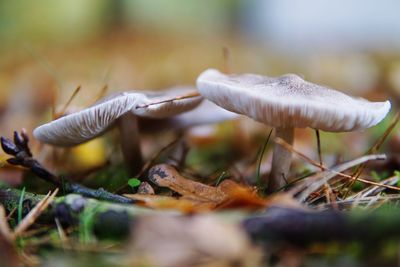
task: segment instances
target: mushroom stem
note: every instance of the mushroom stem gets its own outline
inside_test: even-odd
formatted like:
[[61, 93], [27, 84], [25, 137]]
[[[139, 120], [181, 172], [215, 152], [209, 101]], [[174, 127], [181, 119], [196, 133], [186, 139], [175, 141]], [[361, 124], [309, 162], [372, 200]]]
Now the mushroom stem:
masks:
[[[281, 188], [286, 185], [286, 181], [289, 171], [291, 163], [292, 153], [279, 144], [275, 144], [273, 152], [273, 155], [271, 171], [269, 176], [268, 185], [267, 191], [271, 193]], [[278, 137], [282, 139], [286, 142], [291, 145], [293, 144], [294, 134], [294, 127], [289, 127], [285, 128], [281, 127], [275, 129], [275, 137]]]
[[120, 117], [118, 120], [118, 125], [120, 133], [120, 142], [121, 148], [123, 155], [124, 161], [128, 170], [129, 175], [136, 175], [141, 169], [143, 162], [141, 151], [139, 134], [138, 125], [138, 120], [136, 116], [130, 112], [128, 112]]

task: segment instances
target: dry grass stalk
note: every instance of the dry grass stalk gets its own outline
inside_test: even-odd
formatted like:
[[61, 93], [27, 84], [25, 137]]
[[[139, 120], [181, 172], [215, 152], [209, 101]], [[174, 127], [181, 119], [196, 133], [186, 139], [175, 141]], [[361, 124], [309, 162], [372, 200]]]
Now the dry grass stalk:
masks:
[[[355, 177], [335, 170], [335, 168], [328, 168], [316, 162], [304, 154], [296, 150], [289, 144], [280, 138], [275, 138], [275, 142], [280, 145], [297, 155], [304, 159], [312, 165], [322, 169], [326, 172], [330, 172], [342, 177], [353, 180], [357, 180], [363, 183], [386, 188], [398, 191], [400, 191], [399, 187], [388, 185], [383, 183], [379, 183], [360, 178]], [[386, 156], [382, 154], [375, 155], [370, 155], [364, 156], [349, 162], [356, 162], [362, 158], [364, 162], [356, 164], [345, 169], [344, 170], [371, 160], [382, 160], [386, 159]], [[305, 181], [315, 176], [308, 177]], [[336, 166], [337, 167], [342, 166], [343, 164]], [[319, 175], [320, 173], [315, 174]]]
[[180, 96], [165, 100], [151, 103], [144, 105], [138, 106], [135, 108], [146, 108], [150, 106], [155, 105], [171, 102], [178, 100], [181, 100], [196, 97], [200, 96], [201, 95], [197, 92], [193, 92], [195, 93], [191, 93], [184, 95]]
[[[357, 178], [347, 175], [343, 174], [342, 172], [348, 169], [368, 161], [373, 160], [379, 160], [386, 159], [386, 155], [367, 155], [345, 163], [336, 166], [332, 168], [316, 174], [307, 178], [303, 182], [296, 186], [291, 190], [292, 194], [296, 194], [302, 192], [299, 198], [301, 201], [305, 201], [309, 196], [311, 194], [317, 190], [335, 176], [340, 175], [350, 179], [355, 179]], [[400, 190], [400, 188], [381, 184], [373, 182], [368, 181], [363, 179], [358, 179], [363, 182], [395, 189], [396, 190]]]
[[108, 85], [106, 85], [108, 84], [104, 85], [101, 89], [99, 93], [95, 99], [94, 103], [92, 104], [94, 104], [103, 98], [104, 98], [108, 90]]
[[52, 194], [50, 196], [50, 192], [32, 209], [16, 227], [14, 231], [14, 238], [15, 238], [19, 236], [25, 232], [36, 220], [42, 213], [51, 204], [58, 192], [58, 188], [54, 190]]
[[[371, 186], [369, 187], [364, 189], [357, 193], [353, 195], [348, 197], [347, 199], [355, 199], [361, 197], [367, 197], [374, 196], [378, 194], [384, 190], [386, 188], [384, 188], [380, 186]], [[393, 176], [381, 181], [381, 184], [388, 185], [392, 186], [397, 184], [399, 180], [400, 179], [396, 176]]]
[[[383, 196], [381, 195], [374, 196], [355, 198], [357, 199], [351, 199], [337, 200], [336, 203], [340, 209], [340, 210], [344, 210], [348, 209], [349, 210], [353, 209], [357, 207], [364, 207], [370, 203], [373, 202], [376, 206], [372, 207], [375, 208], [387, 202], [399, 201], [400, 200], [400, 196], [396, 194], [397, 195], [392, 195]], [[317, 210], [322, 210], [331, 208], [331, 205], [326, 203], [322, 203], [322, 204], [315, 206]], [[370, 210], [371, 208], [371, 203], [370, 205]]]
[[[393, 130], [397, 124], [400, 119], [400, 113], [396, 113], [395, 117], [389, 126], [384, 133], [375, 143], [366, 153], [367, 154], [372, 154], [377, 152], [389, 135]], [[366, 166], [366, 164], [361, 164], [356, 170], [352, 176], [357, 178], [350, 182], [344, 187], [350, 188], [355, 182], [359, 180], [359, 177], [364, 170]], [[346, 191], [349, 192], [349, 190]]]
[[6, 218], [6, 213], [5, 209], [3, 205], [0, 205], [0, 231], [1, 235], [5, 237], [7, 240], [11, 242], [13, 239], [13, 235], [12, 231], [9, 226], [7, 216]]
[[73, 100], [77, 95], [80, 91], [81, 90], [81, 86], [79, 85], [73, 92], [69, 99], [67, 101], [64, 105], [62, 109], [58, 112], [55, 111], [55, 99], [53, 105], [53, 114], [52, 116], [53, 120], [57, 119], [63, 116], [67, 110], [69, 106]]

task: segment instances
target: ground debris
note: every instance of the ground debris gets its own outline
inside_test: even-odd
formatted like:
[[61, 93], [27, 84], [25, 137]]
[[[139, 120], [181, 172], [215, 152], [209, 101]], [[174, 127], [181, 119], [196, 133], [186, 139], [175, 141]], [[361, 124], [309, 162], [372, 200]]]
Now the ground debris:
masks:
[[166, 207], [173, 208], [174, 204], [179, 209], [187, 211], [214, 209], [243, 208], [256, 210], [265, 208], [268, 203], [268, 200], [259, 196], [254, 188], [244, 185], [239, 184], [232, 180], [226, 179], [217, 186], [210, 186], [184, 177], [172, 166], [165, 164], [159, 164], [150, 169], [148, 179], [158, 187], [166, 187], [179, 194], [179, 197], [156, 196], [148, 197], [142, 196], [126, 195], [134, 199], [141, 199], [149, 206], [154, 207]]

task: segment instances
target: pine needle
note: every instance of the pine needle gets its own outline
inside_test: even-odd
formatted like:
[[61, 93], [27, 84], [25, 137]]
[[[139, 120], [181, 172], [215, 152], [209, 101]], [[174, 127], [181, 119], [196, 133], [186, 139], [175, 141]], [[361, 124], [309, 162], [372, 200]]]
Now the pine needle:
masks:
[[197, 92], [193, 92], [186, 95], [175, 97], [173, 98], [160, 101], [151, 103], [145, 105], [137, 106], [136, 109], [142, 108], [146, 108], [150, 106], [155, 105], [171, 102], [175, 101], [180, 100], [197, 97], [201, 95]]
[[[375, 143], [365, 154], [373, 154], [377, 152], [385, 141], [389, 135], [393, 130], [397, 124], [400, 119], [400, 112], [396, 113], [395, 117], [389, 126], [384, 133]], [[352, 176], [356, 177], [357, 178], [352, 181], [350, 181], [347, 185], [343, 185], [345, 186], [343, 187], [348, 189], [352, 187], [355, 182], [359, 180], [359, 177], [366, 167], [368, 163], [366, 163], [357, 167], [357, 168]], [[344, 196], [345, 197], [346, 197], [350, 190], [347, 190], [347, 191]]]
[[37, 204], [24, 218], [23, 220], [19, 222], [14, 231], [14, 237], [17, 237], [24, 233], [36, 220], [42, 213], [51, 203], [54, 199], [58, 192], [58, 187], [51, 195], [50, 192], [39, 202]]
[[[367, 180], [361, 178], [357, 178], [353, 176], [342, 173], [328, 168], [324, 166], [313, 160], [304, 154], [296, 150], [289, 144], [282, 139], [278, 137], [274, 139], [274, 141], [286, 149], [299, 156], [305, 160], [312, 165], [316, 167], [320, 168], [324, 171], [330, 172], [348, 179], [353, 180], [357, 179], [359, 181], [368, 184], [395, 190], [400, 191], [399, 187], [392, 186]], [[381, 158], [386, 156], [382, 155], [370, 155], [372, 158], [367, 160], [379, 159], [383, 159]], [[363, 156], [359, 159], [364, 158]]]
[[61, 110], [58, 112], [56, 112], [53, 119], [56, 119], [61, 116], [64, 115], [67, 109], [73, 100], [77, 95], [80, 91], [81, 90], [81, 86], [79, 85], [73, 92], [72, 94]]
[[0, 205], [0, 231], [1, 235], [5, 237], [8, 241], [12, 241], [13, 239], [13, 234], [8, 223], [5, 209], [3, 205]]

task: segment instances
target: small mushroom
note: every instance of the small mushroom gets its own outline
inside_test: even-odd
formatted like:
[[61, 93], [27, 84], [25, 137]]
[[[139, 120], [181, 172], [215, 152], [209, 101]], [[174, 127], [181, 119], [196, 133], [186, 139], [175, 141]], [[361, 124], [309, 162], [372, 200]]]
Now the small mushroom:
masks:
[[101, 100], [90, 107], [75, 113], [65, 116], [36, 128], [33, 132], [34, 137], [43, 142], [58, 146], [73, 146], [84, 142], [94, 138], [104, 133], [115, 125], [119, 127], [122, 152], [130, 174], [134, 175], [139, 171], [142, 165], [142, 158], [139, 139], [138, 122], [138, 117], [142, 117], [158, 119], [170, 117], [192, 109], [198, 105], [202, 100], [195, 88], [183, 88], [182, 87], [160, 92], [142, 92], [132, 91], [109, 96]]
[[[197, 79], [197, 86], [201, 95], [227, 110], [249, 116], [255, 120], [271, 126], [275, 128], [275, 135], [292, 145], [294, 136], [294, 128], [298, 127], [303, 128], [307, 127], [332, 132], [342, 132], [366, 129], [379, 123], [389, 112], [391, 105], [389, 101], [383, 102], [370, 102], [361, 98], [355, 98], [330, 88], [314, 84], [306, 81], [294, 74], [289, 74], [273, 78], [254, 74], [226, 75], [214, 69], [210, 69], [203, 72]], [[268, 182], [268, 191], [272, 192], [283, 187], [291, 164], [291, 152], [276, 144], [273, 153], [272, 167]]]

